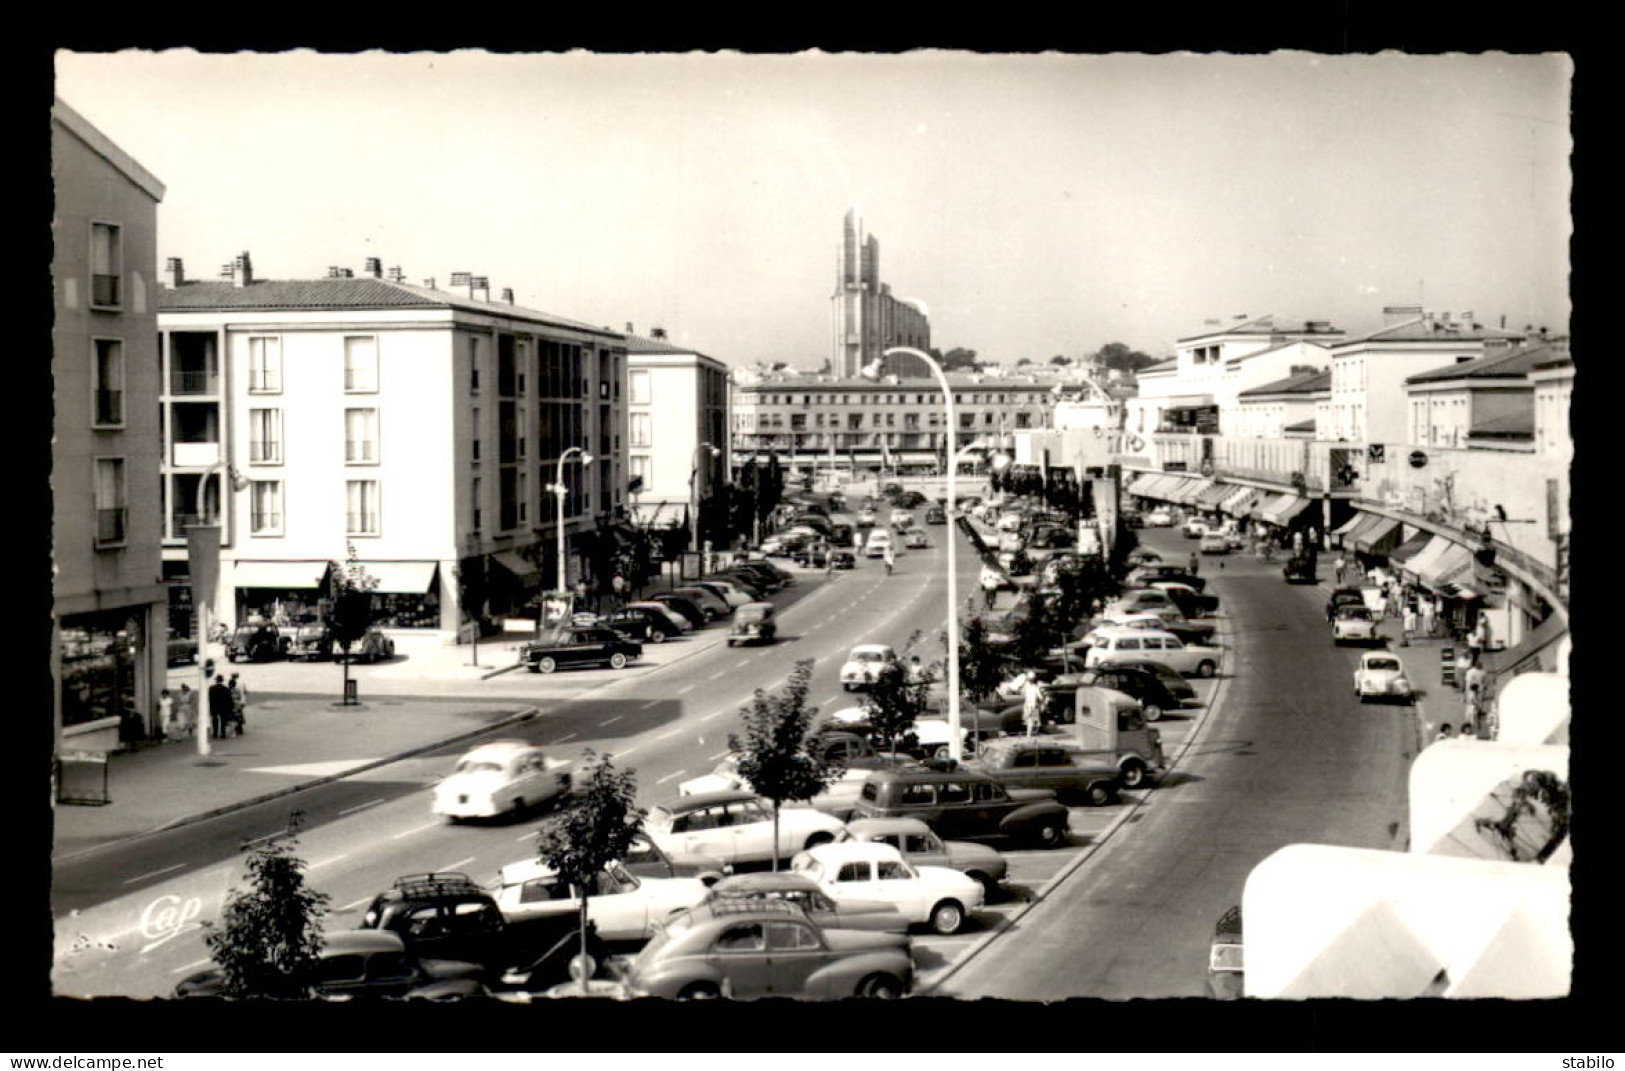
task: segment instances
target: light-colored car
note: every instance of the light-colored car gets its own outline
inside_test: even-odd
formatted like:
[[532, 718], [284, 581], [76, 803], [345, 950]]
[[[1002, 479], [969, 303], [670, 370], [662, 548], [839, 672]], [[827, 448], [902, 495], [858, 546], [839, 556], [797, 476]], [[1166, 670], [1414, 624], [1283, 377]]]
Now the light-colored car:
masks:
[[1332, 623], [1332, 636], [1335, 643], [1340, 645], [1348, 643], [1373, 643], [1378, 641], [1377, 623], [1370, 611], [1362, 607], [1346, 606], [1339, 610]]
[[851, 691], [867, 687], [875, 681], [884, 665], [897, 661], [896, 653], [890, 645], [874, 644], [861, 644], [852, 648], [840, 672], [840, 678], [844, 690]]
[[543, 803], [571, 790], [572, 782], [572, 764], [563, 760], [550, 760], [540, 748], [522, 741], [504, 740], [482, 744], [466, 753], [458, 762], [452, 773], [433, 787], [432, 812], [455, 821], [464, 818], [489, 817]]
[[665, 619], [669, 621], [681, 631], [685, 632], [693, 629], [693, 623], [681, 614], [659, 602], [651, 601], [638, 601], [627, 604], [629, 608], [643, 609], [660, 614]]
[[1362, 703], [1375, 699], [1395, 698], [1409, 703], [1414, 691], [1399, 657], [1385, 651], [1368, 651], [1361, 655], [1360, 664], [1354, 674], [1355, 693]]
[[904, 547], [911, 549], [926, 549], [932, 546], [929, 536], [924, 529], [911, 529], [904, 537]]
[[882, 558], [888, 548], [895, 550], [895, 544], [890, 532], [884, 529], [877, 528], [870, 531], [865, 544], [865, 556], [869, 558]]
[[1101, 617], [1111, 617], [1132, 614], [1151, 613], [1168, 622], [1183, 621], [1184, 615], [1173, 598], [1166, 592], [1148, 587], [1128, 590], [1106, 605]]
[[[695, 877], [635, 877], [619, 863], [612, 863], [596, 875], [587, 902], [588, 917], [601, 940], [612, 942], [642, 941], [652, 935], [658, 923], [705, 900], [710, 888]], [[560, 879], [557, 872], [532, 858], [505, 865], [500, 870], [494, 898], [508, 923], [553, 918], [569, 923], [578, 920], [581, 906], [580, 889]]]
[[1145, 527], [1171, 527], [1174, 523], [1173, 513], [1167, 509], [1157, 508], [1145, 515], [1144, 521]]
[[1224, 533], [1216, 531], [1210, 531], [1204, 533], [1201, 537], [1199, 548], [1200, 553], [1207, 555], [1228, 553], [1231, 549], [1230, 541]]
[[1186, 521], [1183, 526], [1183, 533], [1186, 538], [1199, 539], [1207, 534], [1208, 528], [1206, 522], [1194, 518]]
[[[682, 796], [651, 808], [644, 827], [650, 839], [668, 853], [700, 853], [713, 856], [731, 865], [769, 862], [774, 858], [773, 813], [772, 804], [748, 791], [723, 791]], [[842, 821], [815, 809], [786, 807], [779, 810], [778, 856], [784, 859], [807, 847], [830, 841], [845, 827]]]
[[941, 867], [914, 867], [891, 845], [868, 841], [826, 844], [802, 852], [792, 860], [791, 871], [811, 878], [837, 903], [849, 900], [880, 901], [893, 904], [909, 923], [928, 926], [943, 936], [960, 932], [969, 916], [981, 909], [986, 896], [982, 885], [959, 871]]
[[1103, 628], [1095, 630], [1085, 656], [1085, 667], [1092, 668], [1106, 661], [1159, 661], [1186, 676], [1213, 677], [1222, 665], [1222, 649], [1218, 647], [1187, 645], [1170, 633], [1146, 629]]
[[693, 581], [692, 586], [711, 592], [723, 600], [730, 609], [737, 609], [756, 600], [750, 595], [739, 588], [725, 581], [707, 580]]
[[891, 526], [899, 531], [908, 530], [914, 523], [914, 517], [911, 511], [904, 509], [892, 509], [889, 521]]
[[786, 871], [742, 874], [727, 877], [712, 887], [707, 898], [712, 903], [734, 904], [744, 901], [780, 900], [797, 905], [822, 929], [847, 929], [901, 933], [907, 931], [908, 923], [894, 905], [882, 901], [834, 900], [807, 876]]
[[867, 818], [850, 821], [837, 843], [848, 841], [865, 841], [888, 844], [900, 851], [905, 859], [916, 867], [931, 866], [946, 867], [963, 873], [980, 883], [989, 896], [1002, 883], [1008, 873], [1008, 862], [1001, 852], [986, 845], [965, 841], [944, 841], [923, 821], [913, 818]]

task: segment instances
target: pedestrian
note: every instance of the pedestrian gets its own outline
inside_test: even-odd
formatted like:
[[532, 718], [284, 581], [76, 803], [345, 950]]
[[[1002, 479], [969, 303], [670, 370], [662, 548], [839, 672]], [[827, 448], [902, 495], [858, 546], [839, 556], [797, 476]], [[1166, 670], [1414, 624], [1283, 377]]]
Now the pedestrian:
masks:
[[1435, 614], [1435, 603], [1431, 596], [1422, 596], [1420, 600], [1420, 624], [1421, 632], [1430, 637], [1435, 634], [1436, 619]]
[[1467, 642], [1471, 659], [1474, 664], [1478, 663], [1483, 646], [1484, 631], [1476, 625], [1468, 631]]
[[168, 689], [162, 689], [160, 693], [156, 704], [157, 712], [157, 726], [158, 734], [161, 739], [179, 738], [179, 727], [177, 722], [176, 705]]
[[1402, 619], [1402, 646], [1409, 646], [1413, 634], [1417, 628], [1417, 610], [1414, 602], [1407, 601], [1404, 608]]
[[208, 689], [207, 698], [210, 736], [216, 738], [221, 737], [225, 719], [230, 716], [233, 701], [231, 692], [223, 676], [217, 674]]
[[1192, 552], [1189, 564], [1189, 571], [1193, 576], [1199, 574], [1199, 557], [1196, 552]]
[[620, 571], [616, 571], [611, 583], [614, 597], [615, 608], [619, 609], [626, 604], [627, 581]]
[[892, 547], [889, 543], [884, 547], [883, 558], [887, 575], [890, 576], [893, 571], [895, 560], [895, 555]]
[[182, 682], [176, 702], [181, 731], [186, 736], [190, 738], [195, 733], [198, 711], [198, 693], [191, 690], [188, 684]]
[[134, 750], [145, 735], [141, 717], [137, 711], [133, 700], [127, 697], [123, 701], [118, 728], [120, 741], [130, 750]]
[[1334, 562], [1334, 574], [1337, 586], [1342, 586], [1347, 565], [1344, 556], [1340, 553]]
[[1438, 729], [1436, 739], [1441, 740], [1451, 739], [1453, 733], [1452, 726], [1448, 722], [1440, 725]]
[[981, 584], [984, 596], [984, 608], [988, 610], [993, 609], [1000, 580], [998, 573], [988, 566], [984, 565], [981, 576]]
[[1022, 687], [1023, 703], [1023, 719], [1026, 735], [1030, 737], [1036, 734], [1041, 728], [1045, 697], [1043, 685], [1037, 680], [1036, 675], [1029, 673]]
[[919, 655], [912, 655], [907, 670], [908, 683], [915, 684], [923, 683], [925, 677], [925, 670]]
[[237, 736], [242, 736], [245, 728], [245, 719], [247, 696], [246, 687], [241, 684], [238, 673], [232, 673], [228, 683], [228, 689], [232, 698], [230, 724]]

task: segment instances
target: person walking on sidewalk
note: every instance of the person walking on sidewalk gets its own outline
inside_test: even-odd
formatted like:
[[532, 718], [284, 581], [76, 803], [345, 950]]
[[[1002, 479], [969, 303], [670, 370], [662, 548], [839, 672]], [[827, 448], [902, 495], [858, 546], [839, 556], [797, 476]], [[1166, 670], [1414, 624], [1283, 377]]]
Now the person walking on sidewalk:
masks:
[[230, 725], [237, 736], [243, 735], [245, 728], [245, 720], [247, 697], [247, 691], [245, 686], [241, 684], [238, 673], [232, 673], [228, 682], [228, 686], [232, 699]]
[[895, 554], [889, 542], [884, 549], [883, 558], [887, 576], [892, 575], [895, 562]]
[[1414, 601], [1406, 601], [1402, 617], [1402, 646], [1409, 646], [1413, 635], [1417, 629], [1417, 610]]
[[217, 674], [208, 690], [208, 700], [211, 736], [217, 739], [223, 737], [223, 729], [227, 721], [231, 717], [234, 699], [232, 693], [223, 676]]
[[621, 572], [617, 571], [613, 577], [611, 584], [614, 600], [614, 609], [620, 609], [626, 604], [627, 582]]
[[1431, 595], [1424, 595], [1420, 600], [1420, 625], [1422, 633], [1430, 637], [1435, 634], [1436, 620], [1436, 605]]
[[192, 691], [187, 683], [182, 683], [176, 700], [177, 714], [181, 731], [185, 736], [190, 737], [194, 735], [197, 723], [198, 713], [198, 693]]
[[1189, 571], [1193, 576], [1199, 574], [1199, 568], [1200, 560], [1197, 552], [1192, 552], [1189, 564]]
[[159, 737], [164, 740], [175, 739], [179, 737], [179, 727], [177, 722], [176, 705], [168, 689], [162, 689], [160, 693], [156, 704], [157, 720], [156, 724]]
[[981, 585], [984, 595], [984, 608], [988, 610], [993, 609], [999, 584], [999, 575], [990, 566], [984, 566], [981, 575]]
[[1342, 586], [1347, 566], [1344, 556], [1340, 553], [1334, 562], [1334, 575], [1337, 586]]

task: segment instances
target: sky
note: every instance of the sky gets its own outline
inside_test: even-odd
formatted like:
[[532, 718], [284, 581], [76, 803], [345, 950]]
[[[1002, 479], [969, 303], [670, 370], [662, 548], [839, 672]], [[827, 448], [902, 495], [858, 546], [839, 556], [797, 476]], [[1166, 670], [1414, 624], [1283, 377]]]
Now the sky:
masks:
[[56, 54], [57, 94], [160, 179], [159, 258], [183, 257], [189, 278], [209, 278], [245, 250], [259, 278], [316, 278], [375, 256], [416, 284], [469, 270], [533, 309], [643, 335], [663, 326], [671, 341], [738, 365], [780, 361], [815, 369], [831, 354], [836, 257], [844, 214], [855, 206], [880, 244], [881, 281], [929, 309], [933, 347], [964, 347], [1004, 364], [1092, 352], [1113, 340], [1160, 358], [1180, 340], [1241, 316], [1328, 320], [1355, 335], [1381, 326], [1384, 305], [1422, 305], [1494, 326], [1568, 328], [1571, 60], [1562, 54], [1007, 55], [925, 51], [888, 55], [360, 53], [204, 54], [176, 51]]

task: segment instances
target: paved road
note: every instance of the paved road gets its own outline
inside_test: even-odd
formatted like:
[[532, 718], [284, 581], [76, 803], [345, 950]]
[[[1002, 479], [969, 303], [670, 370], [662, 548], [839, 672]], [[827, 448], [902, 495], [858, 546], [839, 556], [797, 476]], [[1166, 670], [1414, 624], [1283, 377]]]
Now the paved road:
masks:
[[[1244, 881], [1254, 865], [1283, 844], [1313, 842], [1388, 849], [1403, 846], [1408, 767], [1415, 748], [1414, 718], [1410, 706], [1361, 706], [1351, 693], [1356, 651], [1334, 647], [1324, 621], [1324, 589], [1284, 584], [1277, 565], [1266, 565], [1249, 555], [1230, 555], [1222, 571], [1210, 560], [1203, 571], [1222, 598], [1233, 643], [1226, 699], [1198, 735], [1181, 772], [1169, 778], [1098, 852], [987, 949], [961, 965], [941, 986], [942, 995], [1042, 1000], [1079, 996], [1107, 998], [1203, 996], [1207, 951], [1216, 918], [1239, 901]], [[1173, 531], [1142, 532], [1146, 543], [1182, 558], [1192, 545]]]

